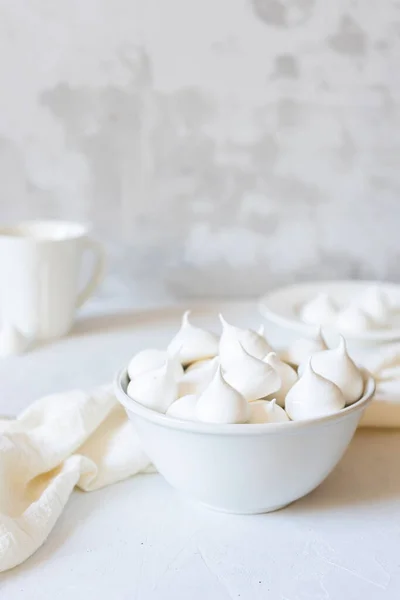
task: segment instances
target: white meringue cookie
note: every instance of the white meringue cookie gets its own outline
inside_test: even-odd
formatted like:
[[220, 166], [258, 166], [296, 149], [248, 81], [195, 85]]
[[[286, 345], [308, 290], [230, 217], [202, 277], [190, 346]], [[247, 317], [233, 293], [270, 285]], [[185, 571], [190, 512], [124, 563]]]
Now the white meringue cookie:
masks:
[[295, 365], [300, 365], [308, 360], [314, 353], [328, 349], [328, 348], [321, 334], [321, 329], [319, 329], [313, 337], [301, 338], [294, 341], [283, 355], [285, 361], [289, 362]]
[[0, 332], [0, 357], [6, 357], [14, 355], [18, 355], [24, 353], [28, 346], [30, 340], [23, 335], [17, 328], [10, 324], [5, 323], [2, 328]]
[[279, 374], [267, 363], [249, 354], [244, 348], [240, 342], [238, 342], [238, 358], [235, 362], [235, 366], [229, 370], [224, 371], [224, 377], [229, 384], [238, 391], [249, 401], [257, 400], [276, 392], [281, 388], [281, 380]]
[[193, 394], [189, 394], [179, 398], [172, 403], [166, 411], [166, 415], [175, 418], [186, 421], [197, 421], [196, 412], [197, 396]]
[[373, 329], [375, 325], [370, 315], [362, 308], [353, 302], [339, 312], [336, 323], [336, 327], [340, 332], [350, 334], [358, 334]]
[[284, 409], [276, 403], [276, 399], [272, 399], [271, 401], [264, 400], [260, 400], [250, 403], [250, 418], [248, 422], [253, 424], [264, 423], [287, 422], [289, 418]]
[[203, 359], [192, 363], [187, 367], [185, 369], [185, 373], [191, 372], [204, 369], [210, 367], [211, 364], [219, 364], [219, 358], [217, 355], [216, 357], [209, 359]]
[[264, 358], [264, 362], [268, 364], [276, 371], [279, 376], [281, 381], [281, 385], [279, 390], [272, 394], [279, 406], [283, 408], [285, 404], [285, 398], [288, 392], [298, 379], [298, 376], [296, 372], [292, 367], [281, 360], [280, 359], [275, 352], [271, 352]]
[[196, 407], [196, 416], [198, 420], [211, 423], [247, 423], [249, 416], [249, 405], [243, 396], [226, 382], [221, 372], [221, 368], [218, 368], [214, 378], [198, 399]]
[[159, 412], [165, 413], [171, 404], [177, 399], [178, 391], [178, 384], [175, 377], [176, 361], [175, 357], [168, 357], [164, 364], [157, 369], [145, 372], [139, 375], [130, 381], [127, 388], [127, 392], [128, 396], [142, 405]]
[[193, 362], [208, 358], [214, 358], [218, 353], [218, 337], [214, 334], [208, 331], [193, 325], [189, 322], [189, 317], [190, 311], [186, 311], [183, 315], [180, 329], [170, 343], [168, 347], [168, 352], [174, 354], [179, 352], [182, 365], [186, 366]]
[[346, 344], [344, 339], [341, 335], [339, 344], [336, 348], [320, 352], [313, 355], [311, 359], [313, 371], [318, 374], [334, 383], [338, 386], [345, 398], [346, 405], [354, 403], [363, 395], [364, 383], [362, 375], [360, 371], [347, 353]]
[[224, 371], [235, 368], [237, 364], [243, 358], [240, 343], [247, 353], [259, 359], [264, 358], [272, 349], [264, 337], [251, 329], [241, 329], [226, 322], [221, 313], [219, 316], [223, 329], [219, 344], [219, 353], [221, 365]]
[[383, 327], [387, 326], [390, 320], [392, 310], [390, 300], [386, 291], [376, 284], [367, 288], [359, 300], [361, 306], [365, 311], [373, 320], [377, 326]]
[[326, 293], [320, 293], [301, 307], [300, 316], [303, 321], [310, 324], [321, 325], [329, 325], [335, 322], [338, 310], [332, 298]]
[[345, 399], [340, 389], [332, 382], [318, 374], [313, 370], [310, 359], [303, 375], [290, 390], [287, 395], [285, 401], [285, 410], [291, 420], [300, 420], [316, 418], [335, 413], [341, 410], [345, 405]]
[[188, 395], [189, 394], [193, 394], [200, 395], [212, 380], [219, 366], [219, 357], [214, 357], [216, 358], [199, 361], [188, 367], [182, 376], [179, 380], [179, 384], [178, 393], [179, 397]]
[[[129, 364], [128, 369], [128, 374], [131, 380], [143, 373], [162, 367], [167, 360], [168, 354], [166, 351], [155, 349], [146, 349], [134, 355]], [[175, 376], [178, 380], [183, 374], [183, 369], [178, 359], [174, 360], [174, 370]]]

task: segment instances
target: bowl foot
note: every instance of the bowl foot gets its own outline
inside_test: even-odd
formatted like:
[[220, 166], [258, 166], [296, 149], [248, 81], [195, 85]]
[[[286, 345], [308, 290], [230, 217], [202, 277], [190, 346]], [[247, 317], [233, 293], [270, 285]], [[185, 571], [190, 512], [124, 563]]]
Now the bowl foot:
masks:
[[199, 504], [204, 507], [208, 509], [213, 511], [218, 512], [229, 514], [244, 515], [261, 514], [268, 513], [280, 510], [290, 505], [292, 502], [282, 504], [271, 507], [265, 508], [244, 509], [242, 510], [227, 509], [207, 504], [207, 503], [200, 502]]

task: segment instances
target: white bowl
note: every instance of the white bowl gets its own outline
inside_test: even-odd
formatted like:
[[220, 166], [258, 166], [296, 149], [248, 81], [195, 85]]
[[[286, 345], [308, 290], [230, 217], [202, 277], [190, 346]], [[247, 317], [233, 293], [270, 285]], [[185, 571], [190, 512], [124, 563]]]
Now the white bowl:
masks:
[[116, 376], [115, 387], [116, 395], [133, 423], [145, 450], [157, 469], [173, 487], [189, 497], [213, 509], [231, 513], [246, 514], [267, 512], [279, 509], [309, 493], [323, 481], [339, 461], [349, 444], [366, 406], [372, 398], [375, 388], [374, 380], [366, 374], [365, 393], [359, 401], [336, 414], [312, 420], [269, 424], [246, 424], [220, 425], [182, 421], [151, 410], [130, 399], [126, 393], [128, 378], [126, 368]]

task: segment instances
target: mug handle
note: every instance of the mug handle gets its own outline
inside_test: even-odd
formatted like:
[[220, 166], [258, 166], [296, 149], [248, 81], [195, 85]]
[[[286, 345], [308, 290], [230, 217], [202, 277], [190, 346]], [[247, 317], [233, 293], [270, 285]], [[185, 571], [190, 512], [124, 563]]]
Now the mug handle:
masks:
[[93, 274], [84, 288], [78, 295], [76, 302], [76, 308], [80, 308], [89, 298], [94, 292], [102, 280], [104, 275], [105, 265], [105, 253], [103, 248], [100, 243], [92, 239], [85, 239], [85, 249], [93, 252], [95, 256], [95, 262]]

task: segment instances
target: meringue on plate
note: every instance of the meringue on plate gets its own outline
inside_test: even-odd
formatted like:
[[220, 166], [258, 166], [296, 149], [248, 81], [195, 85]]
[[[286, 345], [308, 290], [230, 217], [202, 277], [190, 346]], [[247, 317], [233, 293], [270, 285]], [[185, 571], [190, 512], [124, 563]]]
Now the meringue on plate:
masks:
[[224, 371], [236, 368], [238, 363], [242, 360], [243, 356], [242, 348], [252, 356], [259, 359], [263, 359], [272, 349], [266, 340], [263, 335], [251, 329], [241, 329], [228, 323], [220, 313], [219, 317], [223, 328], [219, 344], [219, 353], [221, 365]]
[[374, 328], [375, 324], [371, 316], [361, 307], [355, 303], [352, 303], [339, 312], [336, 323], [336, 328], [343, 333], [352, 334], [359, 334]]
[[224, 371], [224, 377], [229, 384], [238, 391], [249, 401], [257, 400], [276, 392], [281, 388], [281, 378], [275, 369], [269, 364], [249, 354], [244, 348], [240, 342], [238, 342], [238, 354], [235, 363], [235, 367]]
[[287, 394], [285, 401], [285, 410], [291, 420], [302, 420], [316, 418], [336, 413], [345, 407], [345, 399], [341, 391], [337, 385], [315, 372], [310, 359], [301, 378], [297, 381]]
[[197, 401], [195, 414], [198, 420], [209, 423], [229, 424], [238, 423], [247, 423], [249, 416], [249, 405], [244, 397], [225, 380], [219, 367], [213, 379], [209, 385], [200, 396]]
[[217, 336], [213, 333], [198, 327], [191, 324], [189, 320], [190, 311], [186, 311], [183, 315], [180, 329], [170, 343], [168, 347], [168, 353], [173, 354], [179, 352], [181, 363], [183, 367], [200, 360], [215, 357], [218, 353], [218, 347], [219, 341]]
[[386, 327], [389, 323], [392, 311], [390, 300], [386, 291], [381, 286], [375, 285], [367, 288], [364, 293], [359, 299], [359, 305], [372, 319], [376, 324], [377, 327]]
[[339, 344], [336, 348], [316, 353], [312, 356], [311, 361], [313, 370], [318, 374], [336, 384], [344, 395], [346, 405], [351, 404], [359, 400], [363, 393], [364, 387], [364, 382], [362, 374], [348, 354], [344, 338], [341, 335]]
[[337, 315], [338, 310], [336, 305], [330, 295], [324, 292], [322, 292], [301, 306], [300, 317], [304, 322], [315, 325], [329, 325], [334, 323]]

